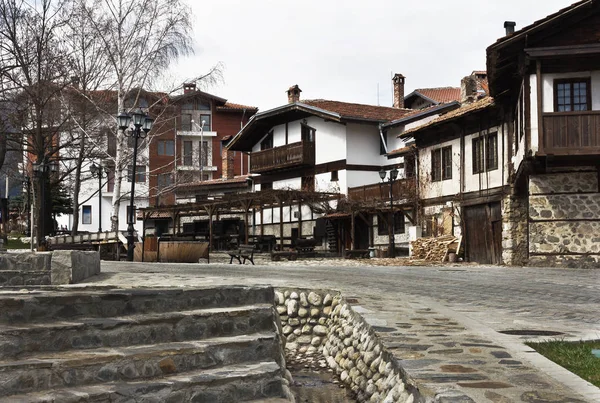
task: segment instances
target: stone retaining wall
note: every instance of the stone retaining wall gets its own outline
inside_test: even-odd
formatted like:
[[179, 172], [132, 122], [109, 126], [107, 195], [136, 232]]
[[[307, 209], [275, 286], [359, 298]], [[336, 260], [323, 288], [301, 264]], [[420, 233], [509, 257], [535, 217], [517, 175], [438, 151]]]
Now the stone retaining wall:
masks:
[[598, 172], [591, 166], [587, 171], [567, 172], [554, 172], [546, 174], [532, 175], [529, 180], [528, 214], [529, 218], [529, 264], [536, 266], [588, 267], [600, 268], [600, 194], [598, 186]]
[[392, 354], [387, 351], [371, 327], [337, 292], [320, 290], [279, 289], [275, 291], [275, 305], [280, 317], [287, 352], [294, 354], [310, 354], [321, 353], [330, 367], [344, 384], [355, 393], [359, 402], [411, 403], [424, 401], [414, 384], [396, 362]]
[[100, 273], [100, 260], [98, 252], [78, 251], [55, 251], [53, 252], [39, 252], [9, 253], [0, 254], [0, 286], [28, 286], [73, 284]]

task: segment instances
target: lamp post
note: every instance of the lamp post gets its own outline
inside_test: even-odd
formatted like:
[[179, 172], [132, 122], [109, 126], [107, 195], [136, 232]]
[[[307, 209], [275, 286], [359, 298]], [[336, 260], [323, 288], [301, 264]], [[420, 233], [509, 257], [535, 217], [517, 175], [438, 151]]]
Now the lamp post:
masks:
[[[395, 218], [393, 202], [393, 185], [398, 175], [398, 171], [397, 168], [393, 168], [389, 173], [388, 181], [390, 185], [389, 190], [390, 205], [391, 211], [390, 217], [388, 220], [389, 248], [389, 256], [394, 259], [395, 255]], [[385, 182], [387, 174], [386, 170], [383, 168], [379, 171], [379, 175], [382, 181]]]
[[46, 226], [47, 222], [46, 211], [47, 206], [46, 193], [47, 181], [48, 173], [55, 172], [57, 168], [55, 164], [49, 162], [44, 159], [44, 160], [32, 163], [32, 169], [34, 177], [41, 179], [39, 183], [40, 187], [40, 193], [36, 201], [34, 191], [34, 204], [39, 208], [37, 228], [36, 227], [33, 219], [33, 211], [32, 209], [31, 222], [31, 234], [32, 239], [31, 246], [33, 250], [33, 230], [36, 228], [36, 245], [39, 248], [41, 242], [39, 238], [45, 238], [46, 234]]
[[101, 224], [102, 216], [102, 179], [108, 176], [108, 167], [103, 169], [101, 165], [96, 165], [94, 162], [90, 167], [90, 172], [92, 176], [98, 178], [98, 191], [99, 195], [98, 210], [98, 232], [102, 232], [102, 222]]
[[[152, 127], [153, 121], [150, 117], [138, 108], [132, 115], [122, 111], [117, 117], [119, 129], [123, 131], [124, 135], [134, 138], [133, 167], [132, 166], [131, 188], [130, 201], [128, 218], [127, 239], [127, 261], [134, 261], [134, 225], [135, 220], [134, 203], [135, 191], [138, 138], [145, 138]], [[132, 123], [134, 127], [127, 131]]]

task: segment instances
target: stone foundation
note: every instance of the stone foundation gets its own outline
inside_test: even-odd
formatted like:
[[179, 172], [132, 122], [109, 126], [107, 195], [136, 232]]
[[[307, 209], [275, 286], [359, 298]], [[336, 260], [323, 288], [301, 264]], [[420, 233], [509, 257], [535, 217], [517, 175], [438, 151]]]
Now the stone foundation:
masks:
[[509, 265], [522, 265], [526, 264], [528, 256], [527, 239], [528, 222], [527, 209], [527, 198], [523, 196], [511, 195], [504, 196], [501, 207], [502, 209], [502, 259], [504, 264]]
[[529, 183], [529, 264], [536, 266], [584, 267], [600, 267], [600, 195], [598, 187], [598, 171], [577, 171], [567, 170], [560, 172], [555, 171], [549, 174], [531, 175]]
[[356, 394], [358, 402], [380, 402], [409, 403], [423, 401], [417, 388], [407, 377], [392, 355], [385, 348], [369, 325], [359, 314], [355, 313], [339, 293], [328, 291], [313, 291], [290, 289], [280, 289], [275, 291], [275, 304], [281, 320], [284, 339], [288, 354], [310, 354], [321, 353], [330, 367], [344, 384]]

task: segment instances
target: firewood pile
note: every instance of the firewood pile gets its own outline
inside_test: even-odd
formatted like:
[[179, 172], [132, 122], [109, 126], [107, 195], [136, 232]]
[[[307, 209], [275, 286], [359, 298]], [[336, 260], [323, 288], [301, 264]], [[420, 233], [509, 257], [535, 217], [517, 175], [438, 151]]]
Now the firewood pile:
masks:
[[458, 254], [460, 249], [462, 237], [456, 237], [449, 235], [435, 238], [420, 238], [411, 242], [412, 248], [412, 259], [419, 260], [424, 260], [443, 263], [443, 262], [447, 261], [449, 252]]

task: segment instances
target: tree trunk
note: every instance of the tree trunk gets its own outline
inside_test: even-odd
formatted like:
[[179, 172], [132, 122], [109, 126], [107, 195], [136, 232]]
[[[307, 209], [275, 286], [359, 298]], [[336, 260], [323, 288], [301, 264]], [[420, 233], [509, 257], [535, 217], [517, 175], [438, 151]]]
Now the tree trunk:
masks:
[[0, 134], [0, 169], [1, 169], [5, 160], [6, 151], [7, 145], [7, 135], [7, 133]]

